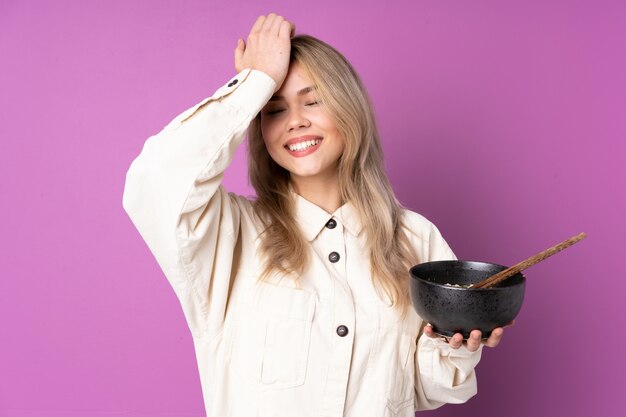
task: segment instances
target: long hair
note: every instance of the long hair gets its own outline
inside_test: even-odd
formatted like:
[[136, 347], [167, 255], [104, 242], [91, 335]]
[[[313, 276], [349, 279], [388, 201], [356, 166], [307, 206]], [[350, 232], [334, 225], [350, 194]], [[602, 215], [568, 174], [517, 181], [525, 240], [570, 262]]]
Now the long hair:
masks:
[[[389, 298], [395, 308], [404, 313], [410, 303], [408, 277], [408, 268], [418, 262], [409, 242], [402, 220], [402, 209], [393, 192], [384, 170], [383, 154], [371, 104], [361, 80], [349, 62], [336, 50], [326, 43], [307, 35], [299, 35], [291, 39], [291, 64], [298, 63], [316, 87], [321, 103], [334, 120], [337, 128], [345, 143], [345, 149], [338, 162], [340, 188], [342, 201], [351, 203], [359, 214], [368, 245], [374, 286], [378, 291], [382, 290]], [[298, 280], [310, 261], [307, 243], [295, 220], [295, 204], [289, 184], [291, 174], [272, 159], [266, 149], [261, 132], [261, 114], [252, 121], [249, 130], [249, 171], [250, 181], [257, 193], [255, 209], [265, 227], [259, 247], [260, 253], [265, 262], [261, 280], [267, 279], [272, 273], [278, 272], [287, 274]]]

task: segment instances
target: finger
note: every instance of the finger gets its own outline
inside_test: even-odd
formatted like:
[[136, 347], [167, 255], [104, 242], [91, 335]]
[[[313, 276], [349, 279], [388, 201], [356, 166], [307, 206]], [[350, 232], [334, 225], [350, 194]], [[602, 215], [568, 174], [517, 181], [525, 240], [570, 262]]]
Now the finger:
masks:
[[450, 338], [449, 338], [434, 331], [434, 330], [430, 324], [427, 324], [424, 328], [423, 333], [428, 337], [432, 339], [436, 339], [441, 340], [447, 343], [449, 343]]
[[456, 333], [449, 341], [450, 346], [454, 349], [456, 349], [460, 348], [463, 344], [463, 338], [462, 334], [458, 333]]
[[481, 338], [482, 334], [480, 330], [474, 330], [472, 331], [471, 331], [470, 335], [466, 343], [467, 345], [467, 349], [472, 352], [475, 352], [480, 347], [481, 343]]
[[276, 14], [274, 13], [270, 13], [266, 18], [263, 24], [261, 31], [266, 31], [270, 30], [274, 21], [276, 17]]
[[431, 338], [435, 338], [439, 337], [434, 331], [432, 327], [433, 326], [427, 325], [424, 328], [424, 334], [429, 337]]
[[243, 61], [243, 56], [245, 48], [245, 42], [240, 38], [237, 42], [237, 46], [235, 49], [235, 68], [237, 72], [240, 72], [243, 68], [242, 69]]
[[253, 33], [259, 32], [261, 30], [266, 19], [266, 17], [262, 15], [258, 17], [250, 31], [251, 35]]
[[282, 38], [289, 37], [289, 38], [293, 37], [293, 36], [295, 32], [295, 27], [293, 24], [286, 20], [285, 20], [281, 22], [281, 23], [279, 31], [279, 37]]
[[271, 28], [269, 30], [272, 35], [279, 36], [280, 30], [282, 23], [286, 20], [281, 16], [275, 16], [277, 17], [273, 20]]
[[487, 346], [492, 348], [497, 346], [499, 344], [503, 334], [503, 328], [497, 328], [492, 331], [492, 332], [490, 336], [484, 344]]

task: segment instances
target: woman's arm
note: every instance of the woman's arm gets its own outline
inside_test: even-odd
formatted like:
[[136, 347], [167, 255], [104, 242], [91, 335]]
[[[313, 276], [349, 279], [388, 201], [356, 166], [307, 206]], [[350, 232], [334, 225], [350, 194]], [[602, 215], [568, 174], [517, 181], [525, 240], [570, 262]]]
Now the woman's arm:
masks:
[[481, 357], [482, 348], [470, 352], [465, 346], [455, 349], [443, 340], [435, 339], [422, 335], [418, 340], [415, 360], [416, 372], [416, 409], [419, 410], [436, 408], [446, 403], [463, 403], [476, 394], [477, 390], [475, 368]]
[[[218, 332], [221, 328], [232, 278], [233, 252], [237, 242], [240, 215], [238, 203], [220, 186], [224, 170], [229, 164], [250, 123], [276, 90], [281, 79], [275, 68], [277, 62], [281, 62], [286, 45], [287, 59], [284, 65], [288, 65], [290, 32], [279, 33], [282, 23], [277, 26], [268, 18], [258, 19], [247, 42], [252, 47], [243, 49], [240, 41], [236, 51], [236, 66], [241, 72], [212, 96], [178, 116], [159, 133], [147, 140], [140, 155], [133, 161], [127, 174], [123, 200], [124, 208], [151, 250], [179, 298], [191, 331], [196, 335]], [[246, 52], [262, 58], [245, 60]], [[238, 67], [243, 61], [246, 69]]]
[[[432, 328], [424, 323], [418, 337], [415, 359], [415, 396], [416, 400], [415, 409], [420, 410], [433, 409], [441, 406], [446, 403], [463, 403], [476, 394], [477, 389], [475, 373], [474, 369], [480, 360], [482, 348], [479, 343], [476, 347], [472, 346], [471, 350], [462, 344], [454, 345], [445, 341], [432, 333]], [[456, 257], [436, 227], [431, 224], [427, 239], [428, 245], [423, 249], [427, 254], [426, 261], [449, 260], [455, 260]]]
[[[229, 196], [221, 186], [222, 174], [231, 161], [236, 148], [241, 142], [250, 122], [273, 93], [275, 84], [271, 78], [261, 72], [245, 69], [211, 97], [177, 117], [158, 134], [147, 140], [140, 155], [133, 161], [127, 173], [123, 199], [123, 206], [158, 262], [180, 300], [192, 333], [197, 334], [207, 331], [209, 314], [220, 314], [228, 291], [232, 254], [239, 225], [239, 213], [237, 205], [232, 203]], [[209, 286], [214, 277], [217, 278], [209, 295]], [[219, 258], [221, 264], [212, 267]]]
[[[475, 368], [480, 360], [483, 346], [496, 347], [503, 336], [504, 328], [495, 328], [487, 340], [482, 340], [481, 330], [473, 330], [468, 340], [464, 341], [462, 336], [459, 332], [450, 338], [444, 338], [434, 332], [430, 324], [424, 324], [418, 342], [415, 361], [416, 365], [416, 377], [419, 382], [416, 386], [417, 409], [430, 409], [438, 407], [446, 403], [463, 403], [476, 394], [477, 390]], [[435, 226], [431, 224], [431, 231], [429, 241], [429, 261], [457, 259]]]

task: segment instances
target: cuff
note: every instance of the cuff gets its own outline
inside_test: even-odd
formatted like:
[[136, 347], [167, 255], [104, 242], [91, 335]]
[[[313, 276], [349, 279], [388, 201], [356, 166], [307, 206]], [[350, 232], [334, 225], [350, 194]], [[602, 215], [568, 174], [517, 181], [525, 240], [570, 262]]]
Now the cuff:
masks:
[[241, 110], [245, 113], [258, 113], [263, 106], [267, 103], [275, 91], [276, 83], [271, 77], [261, 71], [250, 69], [244, 69], [220, 88], [210, 97], [206, 98], [202, 101], [184, 112], [171, 122], [169, 127], [176, 128], [192, 117], [207, 104], [214, 101], [220, 101], [230, 106]]
[[464, 345], [458, 349], [454, 349], [447, 343], [440, 339], [431, 339], [423, 334], [418, 343], [418, 357], [421, 373], [426, 377], [431, 379], [435, 385], [447, 388], [454, 388], [463, 385], [470, 380], [474, 379], [474, 369], [480, 360], [483, 348], [482, 344], [475, 352], [470, 352]]

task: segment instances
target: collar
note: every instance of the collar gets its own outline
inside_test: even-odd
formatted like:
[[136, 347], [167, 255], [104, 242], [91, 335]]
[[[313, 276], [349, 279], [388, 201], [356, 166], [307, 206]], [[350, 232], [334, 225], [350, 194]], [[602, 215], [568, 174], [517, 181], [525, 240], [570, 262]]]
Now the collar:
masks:
[[332, 214], [327, 212], [323, 209], [296, 193], [292, 191], [295, 199], [295, 218], [305, 237], [309, 241], [313, 241], [324, 228], [326, 224], [332, 217], [338, 221], [353, 235], [358, 236], [363, 228], [356, 208], [349, 202], [346, 203], [340, 207]]

